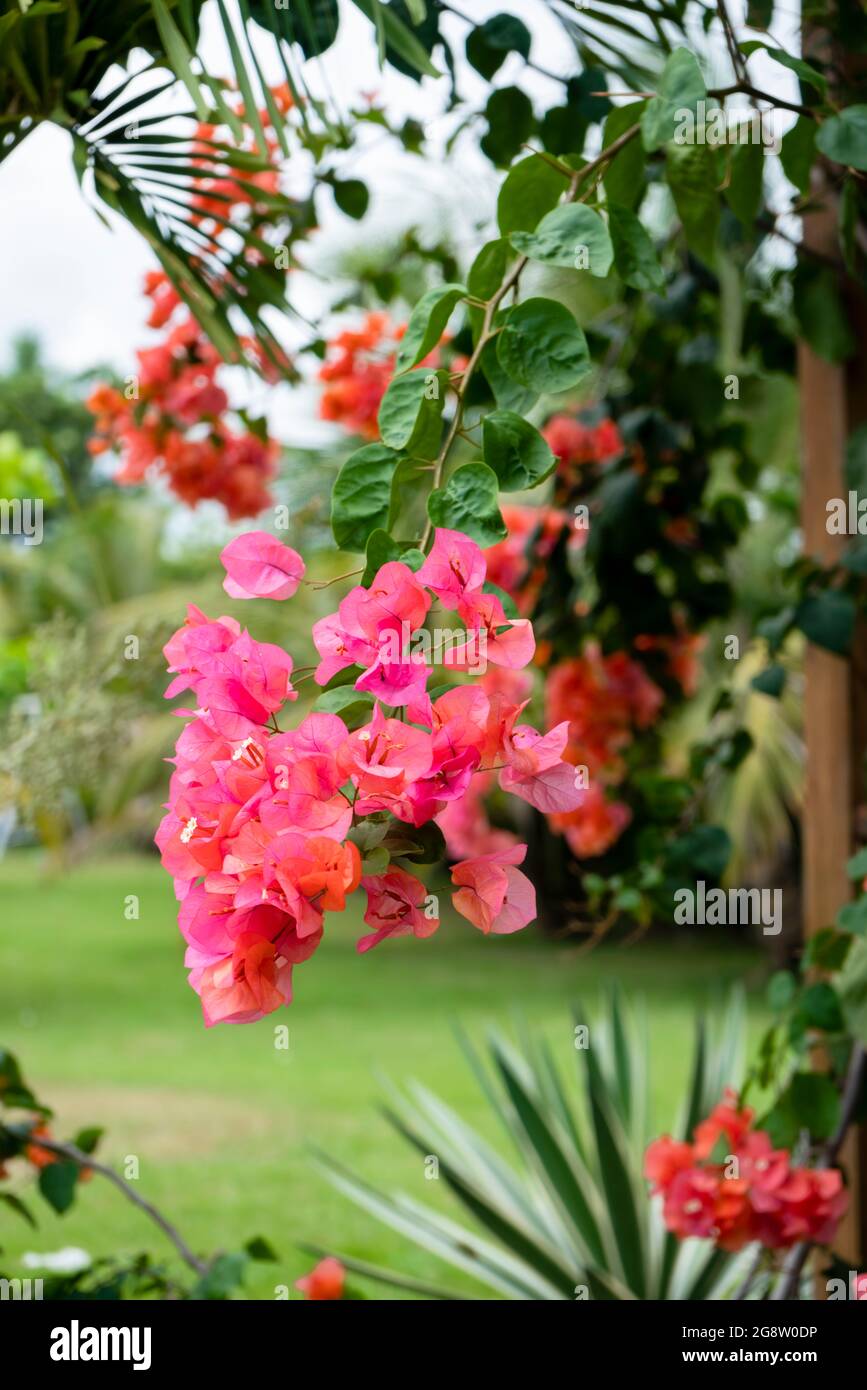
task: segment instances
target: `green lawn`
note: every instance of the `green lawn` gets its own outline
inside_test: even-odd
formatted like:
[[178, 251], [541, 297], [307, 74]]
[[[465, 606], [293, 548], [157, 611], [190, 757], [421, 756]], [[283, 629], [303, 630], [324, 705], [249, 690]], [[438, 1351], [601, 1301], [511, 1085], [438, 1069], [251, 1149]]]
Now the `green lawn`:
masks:
[[[433, 939], [389, 942], [361, 959], [354, 951], [358, 923], [333, 917], [316, 958], [295, 971], [295, 1003], [278, 1018], [289, 1027], [289, 1050], [275, 1049], [273, 1019], [248, 1027], [203, 1028], [197, 997], [187, 987], [170, 883], [154, 860], [127, 858], [87, 866], [60, 877], [40, 877], [35, 857], [17, 854], [0, 864], [0, 1043], [14, 1050], [37, 1093], [56, 1110], [55, 1133], [66, 1138], [86, 1123], [106, 1125], [102, 1156], [115, 1164], [134, 1154], [140, 1162], [140, 1191], [163, 1209], [195, 1249], [236, 1248], [252, 1235], [265, 1234], [280, 1254], [279, 1265], [256, 1264], [247, 1289], [258, 1297], [273, 1297], [275, 1284], [292, 1283], [312, 1262], [294, 1244], [306, 1238], [441, 1281], [445, 1268], [378, 1225], [333, 1191], [310, 1166], [305, 1146], [319, 1144], [384, 1187], [400, 1186], [422, 1200], [449, 1201], [440, 1184], [425, 1181], [422, 1160], [397, 1139], [377, 1112], [378, 1072], [396, 1080], [417, 1076], [473, 1121], [482, 1121], [485, 1108], [451, 1031], [455, 1016], [478, 1038], [490, 1022], [507, 1024], [516, 1011], [542, 1026], [564, 1063], [571, 1057], [570, 1001], [593, 1001], [615, 980], [631, 998], [644, 995], [649, 1005], [655, 1111], [659, 1130], [669, 1126], [684, 1080], [693, 1009], [727, 980], [740, 979], [757, 991], [765, 975], [759, 954], [693, 937], [673, 945], [646, 939], [634, 948], [605, 947], [588, 956], [543, 940], [533, 932], [487, 940], [468, 925], [445, 924]], [[40, 1230], [31, 1231], [10, 1214], [2, 1218], [3, 1265], [11, 1271], [20, 1253], [78, 1244], [94, 1254], [146, 1248], [162, 1255], [170, 1250], [157, 1229], [116, 1191], [97, 1178], [66, 1217], [54, 1217], [40, 1201]], [[140, 899], [140, 920], [124, 919], [125, 898], [134, 893]]]

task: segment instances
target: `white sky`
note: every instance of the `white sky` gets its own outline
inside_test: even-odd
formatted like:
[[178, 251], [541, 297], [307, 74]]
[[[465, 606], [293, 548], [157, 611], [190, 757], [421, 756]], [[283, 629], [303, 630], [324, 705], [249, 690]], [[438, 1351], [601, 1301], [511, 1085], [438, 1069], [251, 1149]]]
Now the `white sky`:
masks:
[[[51, 363], [74, 373], [104, 361], [122, 375], [134, 367], [134, 350], [149, 340], [140, 281], [153, 262], [143, 241], [118, 218], [109, 232], [84, 201], [73, 172], [68, 135], [47, 124], [30, 135], [0, 167], [0, 360], [5, 358], [10, 340], [22, 331], [35, 332], [43, 341]], [[471, 241], [475, 222], [491, 217], [500, 176], [467, 140], [449, 161], [403, 155], [371, 127], [366, 154], [351, 156], [351, 172], [367, 181], [374, 197], [364, 222], [355, 224], [334, 209], [329, 193], [322, 194], [319, 231], [309, 249], [313, 264], [326, 268], [335, 250], [367, 238], [390, 240], [397, 230], [420, 224], [443, 224], [454, 243]], [[323, 59], [332, 89], [343, 107], [360, 102], [362, 93], [378, 92], [395, 123], [410, 114], [421, 121], [440, 148], [455, 118], [437, 121], [448, 78], [417, 83], [389, 69], [379, 72], [372, 28], [353, 5], [344, 3], [339, 40]], [[503, 10], [522, 16], [534, 34], [533, 59], [551, 72], [571, 70], [570, 44], [559, 25], [540, 0], [461, 0], [457, 7], [477, 22]], [[312, 444], [332, 435], [332, 429], [316, 422], [311, 398], [281, 390], [268, 394], [268, 412], [277, 434], [288, 443]], [[229, 70], [214, 6], [207, 9], [203, 53], [210, 71], [222, 74]], [[292, 275], [292, 294], [301, 308], [315, 312], [322, 304], [323, 288], [310, 277]], [[794, 90], [788, 72], [760, 57], [755, 62], [755, 76], [783, 93]], [[796, 0], [790, 0], [777, 26], [777, 37], [789, 51], [797, 52]], [[539, 101], [555, 104], [563, 88], [532, 72], [521, 82]], [[461, 94], [483, 98], [486, 85], [463, 60], [459, 68]], [[442, 26], [460, 56], [468, 26], [447, 15]], [[282, 81], [282, 70], [270, 60], [267, 35], [258, 49], [269, 80]], [[520, 58], [509, 58], [497, 77], [498, 84], [506, 84], [521, 70]], [[310, 65], [312, 83], [316, 85], [315, 64]]]

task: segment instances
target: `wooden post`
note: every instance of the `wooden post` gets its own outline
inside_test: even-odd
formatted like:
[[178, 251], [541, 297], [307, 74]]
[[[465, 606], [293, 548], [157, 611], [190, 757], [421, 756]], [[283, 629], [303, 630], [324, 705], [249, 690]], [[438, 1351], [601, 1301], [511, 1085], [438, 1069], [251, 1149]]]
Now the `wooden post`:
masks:
[[[808, 644], [805, 661], [805, 706], [806, 778], [802, 825], [804, 934], [807, 938], [833, 922], [839, 908], [851, 897], [852, 889], [845, 871], [845, 862], [856, 846], [858, 808], [864, 799], [864, 761], [867, 744], [867, 690], [865, 684], [867, 646], [863, 632], [856, 638], [851, 662]], [[829, 535], [826, 527], [828, 499], [847, 498], [844, 465], [846, 439], [854, 427], [867, 418], [867, 365], [862, 352], [846, 365], [828, 364], [801, 341], [798, 348], [803, 475], [801, 514], [805, 553], [827, 564], [835, 563], [849, 538]], [[863, 1270], [867, 1261], [867, 1130], [863, 1126], [848, 1136], [841, 1158], [851, 1193], [850, 1209], [841, 1225], [835, 1247], [853, 1269]], [[838, 258], [837, 211], [828, 188], [823, 189], [824, 205], [804, 218], [804, 245], [827, 256]], [[864, 301], [853, 289], [845, 295], [850, 318], [859, 343], [863, 344], [867, 323]]]

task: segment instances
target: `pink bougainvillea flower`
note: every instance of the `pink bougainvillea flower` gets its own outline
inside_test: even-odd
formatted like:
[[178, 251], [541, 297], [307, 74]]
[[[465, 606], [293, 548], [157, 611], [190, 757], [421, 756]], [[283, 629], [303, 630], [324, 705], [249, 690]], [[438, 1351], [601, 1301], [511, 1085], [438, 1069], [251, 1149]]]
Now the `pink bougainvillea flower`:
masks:
[[397, 560], [382, 565], [366, 590], [362, 588], [357, 604], [357, 619], [364, 633], [373, 641], [378, 641], [386, 630], [401, 634], [405, 626], [409, 636], [422, 626], [430, 606], [430, 598], [414, 573], [408, 566]]
[[500, 785], [503, 790], [519, 796], [546, 814], [568, 812], [580, 806], [586, 791], [574, 767], [563, 760], [562, 755], [567, 743], [569, 726], [566, 721], [543, 735], [530, 726], [511, 727], [507, 721], [503, 741], [503, 755], [507, 764], [500, 774]]
[[520, 774], [512, 767], [506, 767], [500, 772], [499, 783], [502, 790], [518, 796], [545, 814], [568, 812], [580, 807], [587, 790], [581, 783], [579, 772], [570, 764], [562, 761], [537, 773]]
[[532, 626], [528, 619], [507, 619], [499, 597], [479, 591], [470, 593], [459, 602], [458, 611], [468, 630], [467, 642], [447, 653], [443, 664], [453, 669], [484, 672], [486, 662], [516, 670], [523, 668], [531, 661], [535, 652], [535, 639]]
[[272, 736], [268, 745], [267, 766], [273, 791], [262, 803], [260, 814], [263, 822], [274, 835], [293, 829], [314, 832], [342, 840], [348, 832], [352, 821], [352, 807], [341, 790], [345, 777], [337, 761], [336, 753], [347, 737], [347, 728], [339, 717], [331, 714], [314, 712], [303, 720], [297, 729]]
[[334, 1301], [343, 1299], [345, 1283], [345, 1268], [335, 1257], [326, 1257], [319, 1262], [309, 1274], [297, 1280], [295, 1285], [304, 1295], [308, 1301]]
[[479, 546], [462, 532], [437, 528], [432, 548], [417, 576], [418, 580], [433, 591], [445, 609], [455, 611], [467, 594], [482, 590], [486, 575], [486, 560]]
[[367, 894], [368, 905], [363, 920], [376, 930], [358, 940], [357, 951], [363, 953], [390, 937], [411, 934], [420, 938], [431, 936], [440, 925], [438, 916], [428, 916], [425, 910], [428, 899], [427, 890], [424, 884], [412, 874], [393, 865], [384, 875], [362, 877], [361, 883]]
[[217, 655], [208, 664], [207, 672], [196, 684], [197, 696], [209, 722], [219, 732], [230, 738], [244, 739], [252, 734], [251, 725], [264, 725], [271, 714], [279, 711], [285, 702], [297, 698], [290, 679], [293, 664], [291, 656], [275, 644], [257, 642], [244, 631], [228, 650]]
[[426, 665], [422, 654], [407, 652], [406, 659], [396, 661], [391, 659], [389, 644], [385, 643], [381, 652], [370, 666], [354, 684], [357, 690], [371, 693], [385, 704], [396, 706], [417, 706], [424, 698], [427, 681], [433, 670]]
[[[276, 837], [269, 848], [264, 867], [264, 877], [267, 884], [275, 879], [282, 889], [290, 909], [300, 918], [303, 898], [313, 903], [319, 913], [326, 910], [341, 911], [345, 908], [347, 895], [355, 890], [361, 879], [361, 861], [358, 849], [351, 841], [342, 844], [326, 836], [306, 836], [290, 832]], [[306, 929], [299, 920], [299, 931]]]
[[536, 892], [531, 882], [516, 866], [525, 860], [527, 846], [520, 844], [508, 849], [459, 863], [452, 867], [451, 877], [458, 890], [452, 896], [456, 910], [484, 933], [506, 934], [519, 930], [536, 917]]
[[220, 559], [227, 572], [222, 586], [231, 597], [239, 599], [262, 598], [283, 599], [293, 596], [305, 572], [304, 562], [298, 553], [275, 537], [264, 531], [251, 531], [238, 536], [226, 545], [221, 554]]
[[363, 631], [358, 616], [358, 606], [360, 599], [366, 592], [361, 586], [356, 586], [341, 602], [336, 613], [331, 614], [315, 623], [312, 630], [314, 643], [321, 659], [314, 676], [318, 684], [325, 685], [336, 674], [350, 665], [358, 664], [367, 667], [377, 659], [378, 645]]
[[227, 650], [240, 635], [240, 625], [230, 616], [211, 621], [196, 605], [189, 604], [185, 623], [169, 640], [163, 649], [169, 672], [178, 674], [166, 690], [165, 698], [170, 699], [183, 690], [195, 689], [196, 683], [216, 655]]
[[371, 723], [350, 734], [340, 749], [338, 755], [339, 765], [359, 791], [355, 809], [360, 815], [387, 808], [389, 804], [402, 795], [410, 784], [430, 770], [433, 757], [433, 744], [430, 734], [396, 719], [386, 718], [377, 703]]
[[273, 943], [254, 933], [239, 935], [232, 955], [215, 964], [191, 972], [190, 983], [201, 996], [205, 1025], [211, 1027], [218, 1023], [242, 1023], [256, 1021], [291, 1000], [291, 965], [278, 957]]

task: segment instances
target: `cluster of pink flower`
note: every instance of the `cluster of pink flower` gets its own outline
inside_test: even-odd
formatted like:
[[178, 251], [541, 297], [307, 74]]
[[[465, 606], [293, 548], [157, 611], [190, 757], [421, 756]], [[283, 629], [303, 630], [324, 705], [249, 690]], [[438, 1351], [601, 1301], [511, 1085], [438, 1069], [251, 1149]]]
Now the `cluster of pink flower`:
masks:
[[645, 1172], [654, 1193], [662, 1194], [664, 1219], [668, 1229], [680, 1238], [697, 1237], [713, 1240], [723, 1250], [736, 1251], [752, 1241], [772, 1249], [781, 1249], [803, 1241], [829, 1245], [849, 1201], [839, 1169], [793, 1166], [789, 1150], [775, 1150], [767, 1132], [752, 1129], [754, 1114], [750, 1108], [739, 1108], [735, 1094], [728, 1090], [724, 1099], [695, 1130], [692, 1143], [662, 1137], [649, 1145], [645, 1158]]
[[[359, 882], [367, 894], [365, 921], [373, 930], [357, 943], [361, 952], [394, 935], [429, 936], [438, 926], [436, 907], [423, 882], [396, 860], [418, 849], [411, 835], [466, 796], [475, 775], [499, 773], [499, 786], [547, 813], [572, 809], [585, 793], [575, 786], [574, 770], [562, 757], [569, 729], [565, 723], [545, 735], [517, 721], [525, 704], [475, 683], [459, 684], [432, 700], [425, 687], [433, 669], [411, 639], [424, 628], [434, 595], [443, 609], [457, 613], [467, 630], [443, 662], [453, 672], [477, 668], [479, 639], [485, 639], [487, 661], [512, 676], [533, 657], [534, 637], [527, 619], [508, 620], [497, 597], [485, 591], [485, 557], [473, 541], [458, 531], [438, 530], [430, 553], [416, 574], [400, 561], [384, 564], [367, 587], [358, 584], [312, 632], [321, 659], [314, 676], [321, 686], [349, 667], [363, 667], [354, 688], [375, 694], [371, 719], [352, 732], [336, 713], [310, 712], [293, 731], [280, 731], [275, 716], [298, 695], [292, 684], [292, 659], [281, 647], [256, 641], [229, 616], [210, 621], [195, 606], [164, 649], [173, 679], [167, 697], [190, 688], [198, 703], [177, 742], [168, 808], [156, 837], [165, 867], [174, 879], [191, 985], [201, 996], [206, 1023], [253, 1021], [290, 1000], [292, 966], [311, 957], [321, 939], [325, 911], [341, 911]], [[518, 868], [527, 846], [512, 844], [456, 863], [451, 870], [454, 908], [483, 932], [508, 933], [523, 927], [535, 917], [535, 889]], [[290, 598], [305, 573], [301, 557], [266, 532], [248, 532], [223, 550], [227, 592], [234, 598]], [[363, 874], [357, 839], [364, 849], [394, 850], [382, 873]]]
[[[163, 341], [137, 352], [138, 372], [123, 392], [100, 383], [86, 402], [95, 417], [95, 433], [88, 446], [94, 455], [114, 449], [122, 460], [115, 480], [124, 485], [140, 484], [151, 471], [162, 473], [172, 491], [191, 508], [204, 498], [222, 501], [232, 519], [255, 516], [273, 501], [267, 485], [277, 471], [278, 443], [250, 430], [233, 429], [228, 420], [229, 398], [216, 377], [224, 362], [183, 303], [164, 271], [151, 271], [145, 277], [144, 292], [152, 302], [147, 326], [166, 331]], [[259, 217], [258, 196], [278, 193], [278, 142], [267, 135], [269, 115], [265, 110], [259, 114], [266, 132], [266, 157], [275, 167], [238, 176], [202, 157], [218, 138], [231, 139], [230, 133], [208, 124], [197, 126], [192, 163], [202, 171], [191, 186], [192, 218], [217, 247], [235, 208], [243, 208], [247, 216]], [[248, 359], [272, 382], [292, 371], [286, 357], [277, 365], [252, 337], [241, 341]], [[288, 89], [277, 87], [273, 93], [279, 111], [285, 115], [292, 103]], [[244, 150], [260, 153], [248, 126]], [[244, 121], [244, 105], [236, 105], [236, 114]]]

